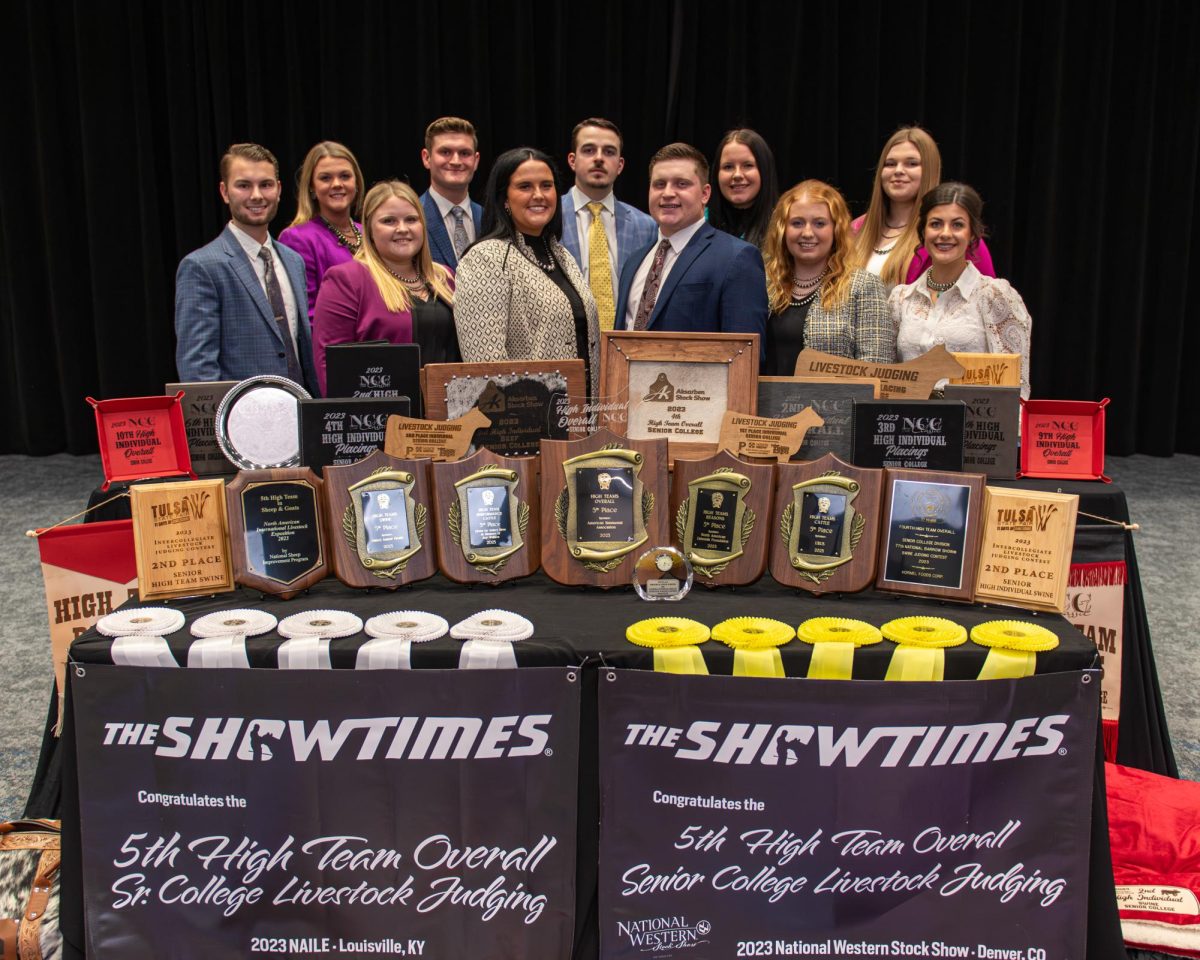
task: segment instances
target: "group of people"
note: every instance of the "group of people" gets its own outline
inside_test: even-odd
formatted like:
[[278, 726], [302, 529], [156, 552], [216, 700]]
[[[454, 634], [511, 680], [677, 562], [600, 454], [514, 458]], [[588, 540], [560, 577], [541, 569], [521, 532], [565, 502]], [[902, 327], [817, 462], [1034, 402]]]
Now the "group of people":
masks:
[[231, 221], [215, 240], [182, 259], [176, 289], [177, 366], [181, 381], [237, 380], [264, 373], [288, 376], [315, 393], [325, 393], [325, 350], [335, 344], [380, 340], [420, 344], [422, 363], [582, 358], [592, 394], [598, 393], [600, 330], [760, 333], [764, 375], [791, 375], [802, 348], [883, 364], [912, 359], [941, 344], [954, 351], [1020, 354], [1022, 395], [1029, 396], [1030, 317], [1018, 293], [996, 274], [986, 245], [981, 198], [969, 185], [942, 181], [937, 143], [918, 126], [897, 129], [881, 150], [868, 210], [854, 220], [840, 191], [825, 182], [805, 179], [780, 195], [773, 155], [765, 139], [750, 129], [731, 130], [717, 146], [713, 163], [691, 144], [669, 143], [650, 158], [647, 213], [616, 199], [612, 187], [624, 168], [622, 133], [609, 119], [589, 118], [574, 127], [567, 161], [575, 181], [561, 196], [556, 161], [541, 150], [521, 146], [495, 158], [480, 205], [468, 195], [480, 158], [475, 130], [468, 120], [445, 116], [428, 125], [421, 157], [431, 182], [423, 195], [397, 179], [365, 187], [358, 161], [346, 146], [325, 140], [310, 149], [299, 171], [296, 217], [275, 241], [268, 232], [282, 193], [276, 157], [258, 144], [234, 144], [221, 160], [220, 191]]

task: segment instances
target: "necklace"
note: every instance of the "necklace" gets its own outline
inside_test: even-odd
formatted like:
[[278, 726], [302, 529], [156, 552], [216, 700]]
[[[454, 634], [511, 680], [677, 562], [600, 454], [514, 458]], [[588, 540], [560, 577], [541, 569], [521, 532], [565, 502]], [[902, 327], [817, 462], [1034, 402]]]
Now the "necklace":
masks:
[[384, 267], [388, 273], [403, 284], [410, 289], [419, 289], [425, 287], [426, 283], [418, 270], [416, 278], [410, 278], [402, 276], [395, 271], [384, 261]]
[[792, 282], [794, 288], [798, 290], [805, 291], [809, 290], [817, 286], [830, 271], [827, 265], [818, 276], [806, 279], [800, 278], [793, 275]]
[[890, 253], [894, 248], [894, 244], [886, 248], [872, 248], [874, 253], [878, 255], [885, 255]]
[[812, 292], [800, 298], [793, 296], [791, 300], [791, 306], [803, 306], [812, 302], [819, 291], [814, 289]]
[[324, 225], [336, 238], [340, 245], [352, 251], [357, 252], [361, 244], [362, 235], [359, 229], [355, 223], [351, 220], [351, 235], [348, 236], [330, 222], [323, 216], [319, 215], [319, 219]]
[[[551, 252], [548, 244], [542, 236], [528, 240], [526, 246], [536, 263], [546, 272], [551, 272], [555, 270], [557, 265]], [[532, 240], [533, 239], [537, 240], [547, 258], [548, 262], [542, 260]]]
[[935, 281], [932, 276], [932, 270], [926, 274], [926, 284], [927, 288], [937, 293], [946, 292], [955, 285], [956, 280], [943, 283]]

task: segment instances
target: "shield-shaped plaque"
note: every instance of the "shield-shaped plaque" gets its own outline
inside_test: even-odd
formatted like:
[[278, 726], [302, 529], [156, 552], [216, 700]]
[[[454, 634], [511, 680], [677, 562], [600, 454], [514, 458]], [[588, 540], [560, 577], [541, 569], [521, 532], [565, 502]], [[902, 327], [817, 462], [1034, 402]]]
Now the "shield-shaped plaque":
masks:
[[882, 471], [851, 466], [830, 453], [815, 462], [779, 465], [776, 495], [779, 537], [771, 551], [771, 574], [777, 581], [818, 595], [833, 592], [852, 592], [868, 588], [875, 576]]

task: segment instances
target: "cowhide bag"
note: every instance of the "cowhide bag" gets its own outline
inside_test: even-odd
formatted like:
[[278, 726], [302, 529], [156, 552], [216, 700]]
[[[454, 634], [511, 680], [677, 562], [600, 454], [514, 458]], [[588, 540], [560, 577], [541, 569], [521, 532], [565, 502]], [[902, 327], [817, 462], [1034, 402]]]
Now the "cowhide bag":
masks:
[[61, 936], [59, 928], [59, 904], [60, 822], [51, 820], [20, 820], [0, 823], [0, 959], [5, 960], [59, 960], [61, 953]]

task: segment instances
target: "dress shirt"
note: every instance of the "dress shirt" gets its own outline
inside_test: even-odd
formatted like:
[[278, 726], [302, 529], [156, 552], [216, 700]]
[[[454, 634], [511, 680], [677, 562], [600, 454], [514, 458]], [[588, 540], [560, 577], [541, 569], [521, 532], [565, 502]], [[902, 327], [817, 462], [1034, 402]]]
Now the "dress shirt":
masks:
[[[654, 244], [639, 266], [631, 283], [624, 325], [626, 329], [633, 330], [645, 283], [652, 266], [656, 250], [664, 238], [660, 230], [657, 235]], [[678, 231], [668, 239], [670, 245], [665, 257], [658, 289], [660, 293], [673, 266], [686, 246], [705, 223], [705, 219], [702, 217], [693, 224]]]
[[470, 197], [466, 197], [462, 203], [457, 204], [439, 194], [431, 184], [428, 192], [435, 202], [453, 246], [453, 240], [456, 220], [451, 211], [454, 206], [459, 206], [463, 212], [463, 223], [469, 244], [476, 240], [474, 221]]
[[585, 281], [590, 283], [589, 266], [589, 233], [592, 223], [592, 215], [588, 207], [589, 203], [598, 202], [602, 203], [601, 218], [607, 236], [610, 268], [614, 289], [614, 304], [617, 294], [617, 285], [619, 281], [619, 272], [617, 264], [617, 238], [615, 218], [615, 196], [611, 191], [602, 201], [593, 201], [575, 185], [570, 190], [575, 215], [581, 266]]
[[275, 274], [281, 289], [288, 325], [294, 344], [296, 340], [298, 310], [289, 275], [269, 235], [267, 244], [261, 244], [237, 226], [235, 222], [230, 221], [229, 228], [232, 234], [249, 258], [257, 278], [269, 303], [269, 296], [267, 292], [265, 266], [258, 253], [265, 247], [270, 253]]

